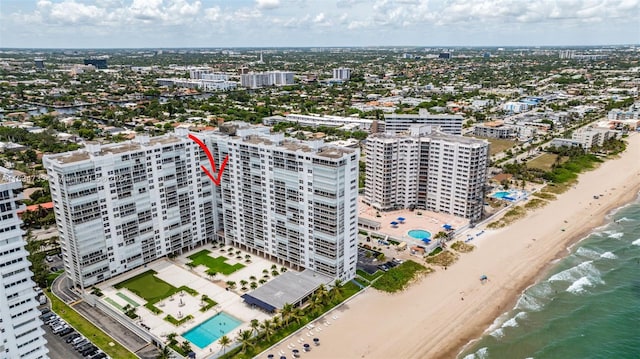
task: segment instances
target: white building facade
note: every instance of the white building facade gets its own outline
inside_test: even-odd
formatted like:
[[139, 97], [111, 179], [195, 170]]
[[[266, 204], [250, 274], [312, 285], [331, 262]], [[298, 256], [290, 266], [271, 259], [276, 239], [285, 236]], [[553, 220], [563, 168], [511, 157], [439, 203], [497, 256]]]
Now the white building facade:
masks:
[[340, 67], [340, 68], [333, 69], [333, 78], [336, 79], [345, 80], [349, 80], [351, 75], [351, 69], [349, 68], [344, 68]]
[[271, 71], [267, 72], [255, 73], [242, 74], [240, 77], [241, 82], [241, 86], [249, 88], [258, 88], [270, 86], [276, 86], [289, 85], [294, 84], [295, 73], [286, 71]]
[[216, 240], [235, 245], [295, 267], [312, 269], [345, 280], [355, 277], [356, 212], [355, 203], [357, 196], [358, 150], [325, 146], [321, 143], [286, 142], [282, 136], [268, 135], [269, 128], [227, 123], [223, 132], [208, 132], [193, 134], [207, 144], [218, 167], [227, 154], [230, 158], [219, 187], [212, 182], [201, 169], [201, 164], [211, 170], [207, 155], [189, 136], [186, 130], [178, 129], [172, 134], [153, 138], [140, 137], [136, 141], [92, 147], [68, 153], [45, 156], [43, 162], [48, 172], [66, 271], [76, 285], [84, 288], [173, 253], [181, 253]]
[[464, 118], [459, 115], [441, 115], [431, 114], [424, 109], [420, 109], [418, 114], [385, 114], [385, 120], [384, 124], [386, 132], [397, 134], [408, 131], [411, 126], [418, 125], [423, 125], [438, 126], [443, 133], [454, 135], [461, 135]]
[[429, 126], [416, 126], [411, 128], [410, 133], [401, 135], [381, 134], [370, 136], [367, 140], [365, 146], [367, 166], [364, 202], [380, 210], [388, 210], [400, 208], [417, 208], [447, 213], [470, 219], [471, 223], [481, 220], [485, 182], [487, 173], [489, 146], [488, 141], [457, 136], [453, 136], [431, 130]]
[[[33, 274], [29, 269], [30, 263], [27, 259], [28, 253], [25, 248], [25, 243], [22, 237], [24, 233], [20, 227], [22, 222], [17, 215], [18, 210], [22, 205], [18, 201], [23, 186], [19, 181], [13, 182], [0, 182], [0, 211], [2, 215], [0, 222], [0, 359], [9, 359], [22, 358], [29, 359], [48, 358], [46, 344], [42, 322], [39, 318], [38, 302], [34, 288], [35, 284], [31, 278]], [[10, 172], [0, 167], [0, 171], [4, 178], [11, 177]]]

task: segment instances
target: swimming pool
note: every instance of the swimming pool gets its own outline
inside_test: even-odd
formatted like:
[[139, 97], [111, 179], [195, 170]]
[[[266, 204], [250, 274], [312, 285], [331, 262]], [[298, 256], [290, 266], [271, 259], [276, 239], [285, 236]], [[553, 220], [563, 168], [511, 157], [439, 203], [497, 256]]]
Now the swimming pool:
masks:
[[199, 325], [184, 333], [182, 336], [193, 344], [202, 349], [206, 347], [241, 324], [242, 322], [224, 312], [220, 312]]
[[507, 191], [500, 191], [502, 192], [497, 192], [492, 196], [495, 198], [501, 199], [505, 197], [510, 197], [510, 195], [511, 193]]
[[412, 230], [408, 231], [408, 235], [413, 238], [420, 240], [427, 238], [427, 239], [431, 237], [431, 233], [425, 230], [418, 229], [416, 230]]

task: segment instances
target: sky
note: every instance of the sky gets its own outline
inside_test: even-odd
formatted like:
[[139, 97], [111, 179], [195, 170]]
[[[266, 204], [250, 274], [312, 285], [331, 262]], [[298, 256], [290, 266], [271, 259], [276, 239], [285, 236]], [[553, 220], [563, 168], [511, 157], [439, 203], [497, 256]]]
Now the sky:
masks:
[[640, 0], [225, 0], [0, 0], [0, 48], [104, 48], [271, 47], [375, 46], [562, 46], [640, 44]]

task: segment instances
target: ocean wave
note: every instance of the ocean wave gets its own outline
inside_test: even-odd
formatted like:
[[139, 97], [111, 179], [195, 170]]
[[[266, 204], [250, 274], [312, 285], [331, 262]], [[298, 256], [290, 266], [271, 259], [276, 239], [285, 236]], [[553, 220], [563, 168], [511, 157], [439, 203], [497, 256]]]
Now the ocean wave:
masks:
[[636, 221], [635, 219], [626, 217], [623, 217], [615, 221], [618, 222], [629, 222]]
[[555, 274], [548, 279], [549, 282], [565, 281], [569, 281], [573, 282], [582, 277], [594, 278], [599, 280], [601, 275], [597, 268], [592, 264], [592, 261], [585, 261], [575, 266]]
[[603, 253], [599, 256], [602, 258], [611, 259], [617, 259], [618, 257], [614, 254], [613, 253], [608, 251], [608, 252]]
[[463, 359], [485, 359], [489, 358], [489, 356], [488, 347], [484, 347], [479, 349], [474, 353], [470, 354], [464, 357]]
[[588, 258], [592, 259], [596, 259], [601, 257], [601, 253], [597, 251], [583, 247], [581, 247], [574, 253], [577, 255]]
[[516, 304], [515, 309], [527, 311], [532, 311], [536, 312], [541, 310], [543, 308], [543, 304], [541, 301], [530, 295], [522, 294], [518, 300]]
[[587, 277], [581, 277], [572, 283], [566, 290], [568, 292], [575, 294], [581, 294], [587, 292], [586, 288], [595, 286], [595, 285], [600, 283], [595, 283]]
[[640, 246], [640, 238], [632, 242], [632, 245]]
[[498, 328], [489, 333], [489, 335], [497, 339], [504, 337], [504, 331], [502, 328]]
[[613, 232], [607, 236], [608, 238], [619, 239], [623, 237], [624, 235], [624, 233], [622, 232]]
[[518, 320], [520, 319], [524, 319], [527, 317], [527, 313], [523, 311], [518, 313], [513, 317], [506, 321], [502, 324], [502, 328], [513, 327], [518, 327]]

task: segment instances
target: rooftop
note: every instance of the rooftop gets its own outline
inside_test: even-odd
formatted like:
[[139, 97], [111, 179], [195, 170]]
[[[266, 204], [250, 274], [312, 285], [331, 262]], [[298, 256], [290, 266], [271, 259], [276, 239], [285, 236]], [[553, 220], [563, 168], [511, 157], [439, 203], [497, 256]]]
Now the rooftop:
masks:
[[256, 305], [268, 311], [274, 311], [282, 308], [285, 303], [294, 304], [300, 301], [312, 293], [322, 284], [326, 285], [333, 282], [333, 278], [318, 273], [308, 269], [301, 272], [297, 272], [289, 271], [282, 274], [258, 288], [242, 296], [247, 303]]

